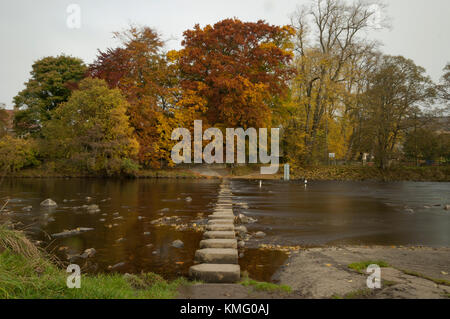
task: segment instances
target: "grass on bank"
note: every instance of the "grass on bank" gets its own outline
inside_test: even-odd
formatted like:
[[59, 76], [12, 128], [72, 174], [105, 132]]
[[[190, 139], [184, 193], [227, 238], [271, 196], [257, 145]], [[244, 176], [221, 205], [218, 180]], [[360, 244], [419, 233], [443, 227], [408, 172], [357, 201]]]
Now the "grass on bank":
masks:
[[[442, 182], [450, 181], [450, 165], [433, 167], [435, 166], [420, 167], [398, 166], [383, 170], [376, 167], [354, 165], [342, 166], [311, 166], [303, 167], [292, 165], [290, 172], [292, 180], [301, 180], [305, 178], [309, 180], [332, 181], [432, 181]], [[50, 177], [102, 177], [100, 176], [92, 175], [74, 170], [70, 170], [54, 163], [44, 163], [37, 167], [25, 169], [6, 175], [10, 177], [39, 178]], [[141, 178], [178, 178], [182, 179], [187, 178], [193, 179], [204, 178], [213, 178], [193, 172], [186, 168], [180, 167], [175, 168], [157, 169], [141, 169], [135, 173], [134, 177]], [[269, 175], [260, 175], [260, 167], [266, 165], [256, 164], [245, 164], [228, 168], [229, 176], [239, 178], [264, 179], [282, 179], [283, 169], [281, 166], [277, 174]]]
[[249, 278], [247, 272], [243, 272], [241, 275], [241, 280], [239, 283], [244, 286], [252, 288], [255, 291], [276, 292], [280, 292], [291, 293], [293, 289], [289, 286], [285, 285], [280, 285], [272, 283], [266, 282], [262, 282], [254, 280]]
[[350, 166], [321, 166], [299, 167], [292, 167], [291, 171], [292, 179], [324, 180], [329, 181], [333, 180], [344, 181], [362, 181], [366, 180], [381, 181], [436, 181], [441, 182], [450, 181], [450, 165], [435, 167], [436, 166], [419, 167], [399, 166], [393, 167], [383, 170], [376, 167], [348, 165]]
[[160, 299], [175, 298], [179, 286], [191, 284], [188, 280], [181, 278], [170, 282], [165, 280], [161, 276], [151, 273], [145, 273], [138, 275], [106, 274], [94, 275], [81, 275], [81, 289], [75, 288], [71, 289], [67, 288], [66, 281], [69, 274], [62, 269], [43, 252], [35, 246], [20, 232], [8, 229], [0, 224], [0, 298], [27, 298], [57, 299], [64, 298], [70, 298], [97, 299], [101, 298], [128, 299], [133, 298]]
[[433, 278], [418, 272], [402, 269], [397, 269], [408, 275], [417, 277], [432, 281], [433, 282], [439, 285], [441, 285], [450, 286], [450, 282], [449, 280]]
[[373, 264], [377, 265], [382, 268], [385, 267], [389, 267], [388, 263], [385, 262], [381, 260], [377, 260], [379, 261], [363, 261], [349, 264], [348, 267], [349, 268], [354, 270], [360, 273], [365, 273], [366, 270], [369, 265]]

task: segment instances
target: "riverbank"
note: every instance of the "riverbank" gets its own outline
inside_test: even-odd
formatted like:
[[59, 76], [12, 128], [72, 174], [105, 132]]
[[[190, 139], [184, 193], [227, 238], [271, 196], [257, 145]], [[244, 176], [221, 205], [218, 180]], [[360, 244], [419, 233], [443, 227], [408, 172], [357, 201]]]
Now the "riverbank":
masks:
[[[304, 298], [329, 298], [346, 299], [359, 298], [382, 299], [450, 298], [450, 248], [404, 247], [394, 247], [376, 246], [372, 247], [350, 246], [342, 247], [315, 248], [300, 250], [293, 253], [284, 266], [282, 266], [274, 276], [275, 280], [283, 285], [289, 283], [293, 290]], [[368, 289], [366, 282], [368, 275], [365, 270], [369, 264], [377, 264], [381, 267], [381, 289]]]
[[[395, 167], [383, 170], [375, 167], [365, 166], [320, 166], [298, 167], [291, 167], [290, 172], [290, 180], [302, 180], [307, 179], [313, 181], [410, 181], [437, 182], [450, 182], [450, 165], [447, 166], [407, 167]], [[279, 180], [283, 178], [283, 170], [281, 167], [277, 174], [260, 175], [260, 165], [251, 164], [243, 166], [225, 167], [220, 168], [213, 166], [202, 165], [197, 167], [187, 168], [147, 169], [142, 169], [132, 176], [123, 176], [121, 177], [142, 178], [160, 178], [183, 179], [219, 178], [242, 179], [246, 179]], [[89, 178], [102, 177], [88, 174], [60, 171], [50, 168], [41, 167], [25, 169], [14, 173], [7, 174], [6, 177], [34, 178]]]
[[[157, 299], [179, 298], [194, 299], [209, 298], [246, 299], [251, 298], [348, 299], [358, 298], [383, 299], [450, 298], [450, 248], [363, 246], [351, 246], [299, 249], [292, 250], [289, 258], [273, 277], [276, 284], [252, 280], [244, 273], [240, 282], [236, 284], [206, 284], [190, 281], [184, 278], [168, 281], [155, 273], [128, 274], [113, 273], [109, 274], [81, 274], [81, 289], [69, 289], [66, 285], [67, 275], [63, 265], [35, 246], [20, 232], [0, 226], [0, 298], [80, 298], [84, 299], [105, 298], [125, 299], [134, 298]], [[368, 289], [366, 283], [368, 275], [365, 270], [369, 264], [378, 264], [381, 268], [381, 289]]]
[[47, 299], [73, 298], [90, 299], [104, 298], [125, 299], [135, 298], [154, 299], [163, 299], [174, 298], [178, 293], [178, 288], [193, 284], [183, 277], [170, 282], [165, 280], [159, 275], [152, 273], [144, 273], [137, 275], [125, 275], [116, 273], [112, 274], [82, 275], [80, 289], [67, 289], [66, 281], [69, 274], [65, 272], [62, 264], [47, 255], [28, 240], [21, 232], [8, 229], [0, 224], [0, 299], [14, 299], [18, 298]]
[[[290, 179], [295, 180], [328, 181], [410, 181], [437, 182], [450, 182], [450, 166], [445, 166], [435, 167], [431, 166], [425, 167], [395, 167], [383, 170], [375, 167], [365, 166], [310, 166], [308, 167], [291, 167], [290, 172]], [[249, 179], [283, 179], [282, 167], [277, 174], [269, 175], [261, 175], [259, 171], [259, 167], [245, 166], [247, 167], [237, 167], [233, 169], [228, 177], [232, 178]]]
[[[81, 272], [80, 288], [68, 289], [67, 284], [67, 279], [70, 274], [65, 271], [63, 264], [37, 247], [20, 231], [10, 229], [0, 224], [0, 299], [155, 299], [171, 299], [175, 298], [190, 299], [201, 297], [209, 299], [209, 294], [215, 295], [221, 298], [226, 298], [228, 293], [221, 295], [226, 285], [209, 285], [196, 281], [192, 281], [182, 277], [172, 281], [167, 281], [159, 275], [154, 273], [126, 274], [117, 273], [103, 274], [83, 274], [83, 268]], [[243, 273], [241, 281], [228, 287], [233, 295], [242, 298], [281, 298], [289, 295], [291, 291], [290, 286], [257, 281], [250, 279], [247, 274]]]
[[[107, 178], [160, 178], [183, 179], [192, 179], [213, 178], [211, 176], [204, 175], [188, 169], [173, 168], [171, 169], [143, 169], [138, 171], [135, 175], [129, 176], [124, 176], [104, 177]], [[41, 167], [39, 168], [30, 168], [11, 173], [6, 174], [5, 177], [14, 178], [102, 178], [105, 176], [101, 176], [90, 174], [70, 172], [62, 170], [57, 170], [50, 168]]]

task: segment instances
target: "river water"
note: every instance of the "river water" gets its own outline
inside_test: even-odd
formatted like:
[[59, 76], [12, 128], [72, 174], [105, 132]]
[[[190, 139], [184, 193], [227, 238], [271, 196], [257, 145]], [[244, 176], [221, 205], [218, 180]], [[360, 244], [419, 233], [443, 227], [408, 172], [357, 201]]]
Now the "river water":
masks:
[[[168, 225], [155, 224], [156, 219], [171, 216], [177, 225], [199, 223], [213, 210], [218, 194], [220, 180], [138, 179], [115, 180], [111, 179], [4, 179], [0, 185], [0, 199], [3, 204], [9, 197], [8, 211], [0, 219], [16, 222], [35, 240], [41, 241], [41, 245], [64, 261], [68, 255], [78, 254], [89, 248], [95, 248], [97, 252], [86, 269], [90, 272], [108, 272], [112, 265], [121, 264], [115, 271], [135, 273], [150, 270], [169, 278], [186, 276], [203, 233], [191, 228], [181, 229]], [[231, 180], [235, 214], [241, 212], [257, 219], [256, 223], [246, 225], [250, 232], [263, 231], [267, 235], [261, 239], [251, 239], [240, 263], [242, 270], [247, 270], [252, 278], [268, 281], [278, 267], [286, 261], [287, 254], [277, 251], [260, 250], [255, 247], [262, 243], [269, 244], [311, 246], [351, 244], [358, 245], [407, 245], [450, 246], [450, 211], [444, 210], [444, 204], [450, 204], [450, 183], [399, 182], [395, 183], [355, 182], [309, 182], [307, 186], [299, 182], [265, 181]], [[82, 234], [61, 238], [54, 238], [50, 235], [78, 227], [94, 228]], [[58, 207], [53, 209], [44, 208], [39, 205], [45, 198], [51, 198], [58, 203]], [[82, 205], [99, 205], [100, 212], [88, 212]], [[177, 239], [184, 241], [184, 247], [176, 248], [171, 245]], [[22, 209], [27, 206], [33, 206], [29, 212]]]

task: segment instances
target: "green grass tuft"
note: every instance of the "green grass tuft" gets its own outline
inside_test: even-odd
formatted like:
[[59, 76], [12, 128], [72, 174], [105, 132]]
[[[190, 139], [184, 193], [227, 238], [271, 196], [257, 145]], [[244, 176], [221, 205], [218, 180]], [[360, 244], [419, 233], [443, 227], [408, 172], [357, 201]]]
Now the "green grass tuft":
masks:
[[240, 284], [246, 287], [250, 287], [254, 290], [256, 291], [277, 292], [282, 292], [291, 293], [293, 289], [289, 286], [285, 285], [280, 285], [272, 283], [266, 282], [262, 282], [254, 280], [249, 278], [246, 272], [245, 271], [242, 275], [242, 279], [240, 282]]
[[380, 267], [389, 267], [388, 263], [387, 263], [383, 261], [379, 260], [377, 261], [365, 261], [354, 263], [349, 264], [348, 267], [349, 268], [357, 271], [361, 273], [364, 273], [369, 265], [374, 264], [378, 265]]
[[371, 297], [373, 295], [374, 291], [368, 288], [362, 288], [364, 289], [359, 289], [348, 293], [344, 295], [344, 299], [363, 299]]

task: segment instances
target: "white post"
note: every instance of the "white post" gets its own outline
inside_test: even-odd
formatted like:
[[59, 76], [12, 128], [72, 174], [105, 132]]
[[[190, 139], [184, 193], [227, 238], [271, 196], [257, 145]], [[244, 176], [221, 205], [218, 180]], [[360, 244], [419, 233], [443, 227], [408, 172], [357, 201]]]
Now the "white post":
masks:
[[284, 164], [284, 179], [285, 181], [289, 181], [289, 164]]

